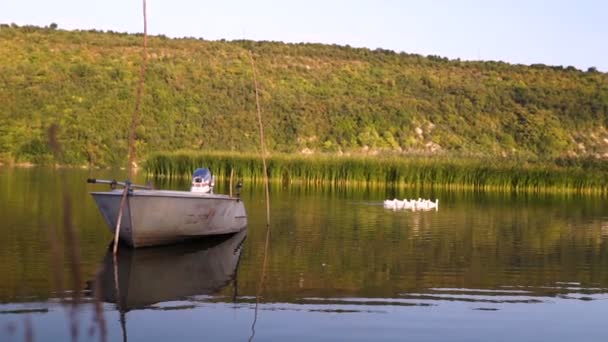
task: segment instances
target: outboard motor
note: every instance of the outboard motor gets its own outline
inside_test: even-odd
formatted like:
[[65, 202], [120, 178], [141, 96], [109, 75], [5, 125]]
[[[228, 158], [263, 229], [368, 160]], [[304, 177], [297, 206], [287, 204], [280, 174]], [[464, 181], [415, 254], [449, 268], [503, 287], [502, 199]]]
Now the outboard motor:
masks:
[[191, 192], [208, 193], [213, 193], [214, 182], [214, 178], [211, 173], [209, 169], [205, 168], [199, 168], [194, 171], [193, 175], [191, 188]]

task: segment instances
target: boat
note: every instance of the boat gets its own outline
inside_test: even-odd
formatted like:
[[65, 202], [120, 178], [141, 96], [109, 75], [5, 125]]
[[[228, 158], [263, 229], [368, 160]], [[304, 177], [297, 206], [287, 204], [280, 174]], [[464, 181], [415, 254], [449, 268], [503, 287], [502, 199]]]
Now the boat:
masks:
[[138, 249], [121, 248], [114, 261], [112, 250], [108, 248], [94, 280], [88, 282], [91, 292], [97, 292], [100, 299], [105, 302], [116, 303], [121, 312], [147, 308], [159, 303], [193, 299], [201, 296], [214, 295], [235, 280], [240, 257], [248, 231], [243, 230], [238, 233], [211, 237], [179, 244]]
[[[245, 208], [238, 191], [236, 196], [213, 193], [213, 179], [210, 172], [203, 172], [198, 168], [194, 173], [191, 191], [156, 190], [149, 187], [112, 180], [89, 179], [88, 183], [101, 183], [110, 184], [112, 191], [90, 192], [96, 203], [111, 232], [114, 234], [119, 220], [120, 210], [123, 194], [127, 192], [120, 222], [119, 235], [119, 240], [134, 248], [175, 243], [189, 239], [212, 235], [235, 233], [245, 229], [247, 225], [247, 216]], [[123, 185], [123, 189], [116, 188]]]

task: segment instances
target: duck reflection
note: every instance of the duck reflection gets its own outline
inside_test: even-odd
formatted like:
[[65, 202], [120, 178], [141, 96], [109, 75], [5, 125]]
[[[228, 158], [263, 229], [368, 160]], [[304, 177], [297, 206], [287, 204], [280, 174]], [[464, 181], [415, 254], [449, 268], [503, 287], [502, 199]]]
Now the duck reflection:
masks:
[[232, 235], [213, 237], [176, 245], [136, 249], [124, 248], [119, 249], [115, 264], [111, 249], [107, 251], [94, 284], [99, 284], [97, 294], [102, 301], [116, 303], [121, 312], [144, 308], [157, 303], [185, 299], [192, 296], [216, 293], [236, 278], [237, 269], [247, 229]]

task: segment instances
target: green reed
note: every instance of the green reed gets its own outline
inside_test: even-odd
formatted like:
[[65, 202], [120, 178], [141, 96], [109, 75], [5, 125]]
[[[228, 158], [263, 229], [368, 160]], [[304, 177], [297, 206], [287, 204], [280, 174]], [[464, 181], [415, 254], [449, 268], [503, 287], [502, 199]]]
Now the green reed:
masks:
[[[608, 193], [608, 175], [599, 168], [586, 169], [576, 166], [563, 167], [550, 163], [528, 163], [502, 159], [464, 159], [440, 157], [380, 156], [352, 156], [320, 155], [309, 156], [280, 154], [274, 154], [268, 158], [268, 176], [271, 181], [286, 184], [300, 183], [305, 185], [360, 186], [424, 187], [455, 189], [542, 192]], [[145, 163], [146, 172], [155, 177], [165, 177], [174, 178], [189, 177], [196, 167], [208, 167], [219, 180], [229, 179], [232, 170], [236, 177], [257, 182], [263, 179], [262, 163], [259, 155], [225, 152], [201, 152], [182, 151], [170, 153], [159, 153], [151, 155]]]

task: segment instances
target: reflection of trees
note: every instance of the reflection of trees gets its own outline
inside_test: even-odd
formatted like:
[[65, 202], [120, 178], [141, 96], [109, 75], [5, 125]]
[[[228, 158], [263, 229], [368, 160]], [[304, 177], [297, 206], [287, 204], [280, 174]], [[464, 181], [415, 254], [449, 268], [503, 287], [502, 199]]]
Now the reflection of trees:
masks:
[[[295, 296], [351, 295], [358, 296], [393, 296], [397, 293], [435, 287], [492, 288], [505, 285], [548, 285], [560, 281], [608, 287], [608, 223], [605, 218], [606, 205], [597, 198], [540, 197], [441, 193], [431, 195], [412, 189], [407, 197], [438, 197], [442, 204], [438, 212], [396, 212], [384, 210], [379, 204], [386, 194], [361, 191], [332, 192], [321, 189], [304, 190], [293, 187], [286, 190], [273, 189], [273, 228], [264, 300], [278, 299], [290, 300]], [[74, 205], [74, 227], [80, 232], [83, 278], [91, 279], [111, 237], [94, 203], [88, 195], [85, 180], [90, 174], [80, 170], [0, 169], [0, 214], [2, 218], [0, 246], [1, 272], [0, 299], [14, 302], [25, 295], [46, 298], [52, 295], [52, 275], [49, 270], [51, 253], [44, 230], [46, 222], [61, 228], [61, 190], [55, 172], [67, 172]], [[248, 239], [242, 254], [238, 277], [239, 293], [246, 296], [256, 294], [265, 232], [265, 209], [260, 190], [246, 184], [244, 199], [249, 217]], [[67, 266], [62, 278], [69, 279]], [[62, 234], [58, 231], [59, 243], [63, 244]], [[117, 176], [106, 173], [102, 177], [111, 178]], [[369, 198], [378, 198], [375, 206]]]
[[[55, 278], [65, 279], [65, 291], [82, 289], [72, 289], [72, 274], [69, 264], [69, 255], [60, 253], [59, 269], [55, 269], [52, 244], [50, 240], [51, 234], [56, 239], [60, 251], [68, 249], [64, 231], [62, 194], [67, 191], [72, 199], [72, 220], [82, 254], [81, 266], [83, 279], [94, 275], [96, 264], [95, 259], [102, 255], [111, 236], [100, 219], [99, 213], [87, 190], [86, 181], [87, 171], [64, 169], [51, 170], [39, 168], [23, 169], [0, 168], [0, 217], [2, 221], [0, 225], [0, 261], [0, 273], [2, 277], [0, 288], [0, 299], [12, 301], [31, 300], [36, 297], [42, 299], [61, 295], [53, 290]], [[68, 180], [64, 190], [59, 181], [61, 172]]]
[[[311, 196], [305, 200], [279, 208], [281, 221], [274, 232], [269, 279], [268, 296], [283, 297], [315, 295], [374, 296], [390, 297], [402, 292], [441, 287], [494, 288], [501, 286], [550, 286], [558, 282], [578, 282], [592, 286], [608, 286], [608, 250], [601, 219], [592, 219], [602, 208], [591, 201], [576, 206], [572, 201], [549, 202], [526, 200], [509, 204], [501, 201], [475, 203], [467, 201], [444, 207], [438, 212], [394, 212], [358, 203], [346, 204], [341, 200]], [[239, 284], [249, 289], [248, 281], [244, 280]], [[247, 279], [247, 270], [242, 270], [242, 279]]]

